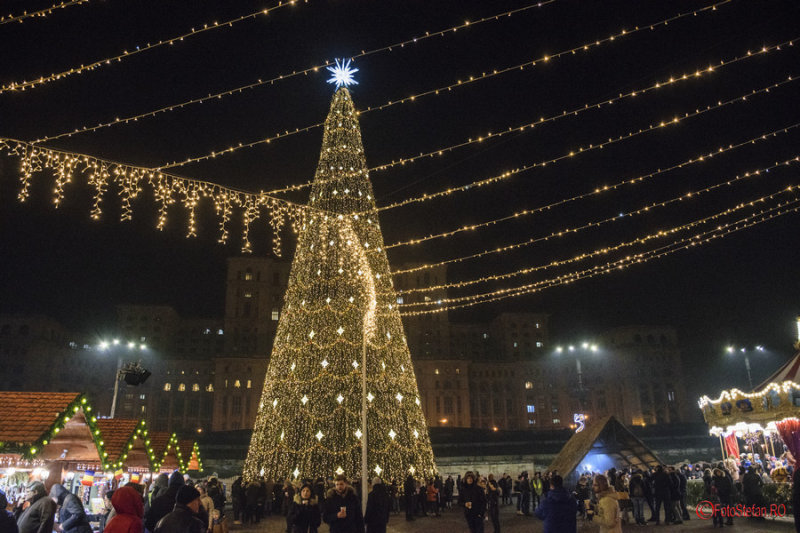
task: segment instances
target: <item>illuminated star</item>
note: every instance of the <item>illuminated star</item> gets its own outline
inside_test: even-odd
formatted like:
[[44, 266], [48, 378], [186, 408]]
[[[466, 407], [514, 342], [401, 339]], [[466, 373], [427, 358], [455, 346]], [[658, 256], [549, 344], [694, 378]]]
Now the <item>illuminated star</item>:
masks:
[[353, 79], [352, 75], [360, 69], [350, 68], [351, 60], [349, 59], [341, 59], [343, 60], [335, 59], [335, 67], [326, 67], [333, 75], [327, 82], [330, 83], [335, 83], [337, 89], [342, 86], [355, 85], [359, 83]]

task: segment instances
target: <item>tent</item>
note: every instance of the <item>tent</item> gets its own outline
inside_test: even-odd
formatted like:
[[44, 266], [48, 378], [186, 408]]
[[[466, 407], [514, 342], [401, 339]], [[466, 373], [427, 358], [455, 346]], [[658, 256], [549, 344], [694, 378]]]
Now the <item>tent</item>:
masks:
[[564, 446], [549, 467], [548, 471], [556, 471], [565, 479], [574, 483], [582, 471], [602, 472], [613, 467], [618, 469], [632, 467], [644, 469], [663, 464], [654, 452], [613, 416], [607, 416], [586, 426], [584, 430], [574, 434]]

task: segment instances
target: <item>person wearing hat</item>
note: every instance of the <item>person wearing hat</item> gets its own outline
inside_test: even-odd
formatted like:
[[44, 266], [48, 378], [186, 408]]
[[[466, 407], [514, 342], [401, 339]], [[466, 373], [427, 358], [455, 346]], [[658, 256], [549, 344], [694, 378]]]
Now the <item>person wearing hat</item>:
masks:
[[330, 533], [360, 533], [364, 531], [364, 522], [361, 510], [361, 505], [354, 489], [347, 482], [346, 478], [342, 475], [337, 475], [334, 481], [334, 487], [328, 491], [326, 495], [323, 519], [330, 526]]
[[4, 492], [0, 489], [0, 532], [5, 533], [18, 533], [18, 529], [13, 513], [7, 510], [8, 504], [7, 498]]
[[48, 498], [44, 485], [40, 482], [36, 481], [29, 484], [25, 494], [25, 501], [22, 506], [23, 510], [17, 520], [17, 525], [20, 533], [52, 533], [57, 505], [52, 499]]
[[366, 510], [364, 518], [366, 525], [366, 533], [385, 533], [389, 519], [392, 503], [392, 499], [385, 485], [380, 478], [376, 476], [373, 480], [372, 485], [372, 489], [368, 496]]
[[291, 533], [315, 533], [321, 522], [321, 516], [317, 497], [313, 495], [313, 486], [309, 483], [305, 483], [298, 492], [294, 494], [293, 498], [289, 506], [287, 517], [287, 530]]
[[175, 471], [168, 477], [168, 484], [166, 490], [160, 490], [157, 496], [152, 500], [149, 508], [145, 513], [145, 527], [150, 532], [154, 531], [157, 523], [173, 509], [179, 489], [185, 485], [183, 476], [179, 471]]
[[477, 485], [475, 475], [472, 471], [467, 471], [464, 477], [462, 488], [459, 494], [459, 504], [463, 505], [466, 519], [469, 529], [471, 533], [483, 533], [484, 529], [484, 518], [486, 510], [487, 501], [484, 489]]
[[66, 533], [92, 533], [87, 516], [80, 498], [76, 495], [70, 492], [62, 484], [55, 484], [51, 487], [50, 496], [57, 504], [59, 509], [58, 514], [60, 530]]
[[209, 526], [197, 517], [201, 506], [200, 493], [195, 487], [184, 485], [178, 489], [173, 510], [158, 521], [153, 533], [205, 533]]

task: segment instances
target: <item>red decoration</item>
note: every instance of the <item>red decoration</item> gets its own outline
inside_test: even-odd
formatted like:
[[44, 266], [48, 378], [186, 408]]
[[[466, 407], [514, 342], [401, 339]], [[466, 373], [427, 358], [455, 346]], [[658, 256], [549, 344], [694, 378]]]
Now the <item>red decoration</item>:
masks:
[[732, 456], [738, 459], [740, 457], [738, 440], [735, 433], [733, 432], [726, 437], [725, 438], [725, 444], [726, 452], [728, 456]]
[[795, 418], [791, 418], [775, 423], [779, 434], [782, 440], [794, 457], [798, 457], [798, 451], [800, 451], [800, 420]]

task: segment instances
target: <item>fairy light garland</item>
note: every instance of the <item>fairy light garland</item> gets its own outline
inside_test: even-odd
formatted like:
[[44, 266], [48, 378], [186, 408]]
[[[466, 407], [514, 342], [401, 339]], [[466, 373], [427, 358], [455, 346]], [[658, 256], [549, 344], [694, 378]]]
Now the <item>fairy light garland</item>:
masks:
[[[549, 210], [556, 207], [618, 189], [623, 186], [637, 184], [656, 176], [711, 159], [717, 156], [747, 145], [752, 145], [757, 142], [774, 138], [781, 134], [786, 133], [800, 126], [799, 122], [786, 127], [778, 129], [738, 143], [729, 145], [689, 159], [680, 163], [646, 174], [620, 181], [610, 185], [605, 185], [583, 193], [538, 207], [520, 211], [509, 216], [482, 223], [462, 226], [456, 230], [426, 237], [399, 242], [384, 248], [388, 249], [409, 244], [415, 244], [436, 238], [448, 237], [464, 231], [474, 230], [490, 226], [503, 221], [530, 215]], [[393, 275], [415, 272], [464, 261], [516, 249], [532, 244], [537, 241], [531, 239], [517, 243], [503, 246], [469, 255], [394, 271]]]
[[[423, 92], [396, 100], [391, 100], [382, 105], [363, 109], [357, 114], [364, 114], [373, 111], [382, 110], [395, 105], [413, 102], [421, 97], [453, 91], [451, 89], [514, 71], [523, 70], [565, 55], [575, 54], [580, 50], [590, 50], [604, 44], [645, 29], [653, 30], [657, 27], [667, 25], [671, 22], [689, 16], [695, 16], [699, 13], [707, 11], [715, 11], [717, 7], [728, 3], [733, 0], [722, 0], [721, 2], [699, 9], [679, 14], [660, 21], [642, 26], [637, 26], [632, 30], [623, 30], [608, 37], [583, 44], [555, 54], [549, 55], [514, 66], [490, 72], [485, 72], [479, 76], [472, 76], [464, 80], [458, 80], [452, 84]], [[212, 158], [233, 153], [245, 148], [250, 148], [318, 127], [318, 125], [312, 125], [246, 143], [239, 142], [236, 146], [216, 150], [211, 153], [187, 158], [179, 162], [171, 162], [159, 168], [173, 168], [208, 160]], [[270, 194], [302, 189], [311, 186], [311, 182], [274, 190]]]
[[[121, 118], [91, 126], [84, 126], [60, 133], [40, 138], [32, 142], [39, 143], [114, 126], [126, 124], [175, 110], [236, 94], [262, 86], [270, 85], [299, 76], [318, 72], [333, 64], [334, 60], [327, 60], [322, 63], [301, 70], [297, 70], [268, 79], [260, 79], [252, 83], [167, 106], [146, 112]], [[479, 25], [486, 22], [497, 21], [534, 8], [539, 8], [555, 2], [557, 0], [549, 0], [542, 2], [535, 2], [525, 6], [482, 18], [475, 21], [468, 21], [446, 29], [433, 32], [426, 32], [422, 35], [384, 46], [348, 56], [351, 60], [397, 49], [436, 37], [444, 36], [462, 29]], [[322, 122], [307, 127], [288, 130], [281, 134], [259, 141], [259, 143], [268, 143], [286, 136], [308, 131], [322, 126]], [[252, 146], [241, 144], [242, 148]]]
[[540, 292], [545, 289], [567, 284], [599, 275], [610, 274], [637, 264], [642, 264], [655, 259], [661, 258], [681, 250], [692, 248], [773, 219], [800, 210], [800, 200], [791, 200], [732, 223], [718, 226], [712, 230], [645, 252], [555, 278], [517, 287], [495, 291], [481, 295], [475, 295], [466, 298], [464, 302], [447, 306], [442, 305], [435, 309], [401, 312], [401, 316], [420, 316], [479, 305], [509, 298]]
[[162, 230], [166, 227], [168, 207], [177, 204], [183, 206], [188, 215], [187, 238], [196, 236], [196, 211], [201, 200], [211, 200], [214, 204], [220, 230], [219, 242], [225, 243], [230, 235], [227, 228], [234, 209], [243, 210], [242, 232], [243, 252], [251, 251], [249, 232], [251, 225], [265, 214], [273, 231], [273, 251], [279, 256], [281, 252], [280, 231], [286, 220], [296, 232], [310, 208], [270, 196], [264, 193], [250, 193], [226, 187], [210, 182], [178, 176], [143, 167], [102, 159], [89, 155], [47, 148], [15, 139], [0, 138], [0, 151], [20, 159], [20, 179], [22, 186], [17, 198], [24, 203], [29, 196], [34, 173], [50, 171], [54, 177], [53, 201], [56, 208], [63, 202], [66, 187], [78, 176], [85, 176], [88, 184], [94, 187], [93, 204], [90, 216], [96, 220], [101, 217], [103, 198], [113, 184], [121, 201], [121, 221], [131, 220], [133, 213], [132, 201], [137, 198], [145, 187], [149, 188], [159, 206], [157, 229]]
[[[755, 203], [762, 203], [789, 192], [793, 192], [793, 187], [789, 187], [765, 196], [739, 203], [734, 206], [705, 217], [663, 230], [657, 231], [638, 238], [611, 246], [599, 248], [589, 252], [584, 252], [566, 259], [556, 260], [546, 264], [521, 269], [501, 274], [496, 274], [474, 279], [431, 286], [396, 291], [397, 295], [404, 295], [442, 290], [453, 288], [461, 288], [487, 282], [508, 279], [581, 261], [594, 257], [608, 254], [624, 248], [646, 243], [651, 240], [664, 238], [679, 232], [699, 226], [726, 216], [751, 206]], [[439, 299], [435, 302], [418, 302], [406, 304], [401, 304], [401, 307], [424, 305], [438, 305], [452, 301], [452, 299]], [[679, 198], [687, 199], [696, 195], [696, 193], [690, 193]], [[747, 177], [761, 175], [761, 171], [756, 171]], [[800, 162], [800, 156], [788, 161], [793, 162]], [[730, 181], [716, 186], [730, 185], [734, 181]]]
[[48, 8], [30, 12], [24, 11], [20, 15], [7, 14], [9, 15], [0, 16], [0, 25], [15, 22], [21, 23], [26, 19], [32, 17], [36, 17], [40, 18], [45, 17], [57, 10], [69, 7], [88, 3], [91, 0], [73, 0], [69, 1], [62, 1], [55, 4]]
[[[0, 86], [0, 94], [15, 91], [23, 91], [74, 75], [83, 73], [116, 63], [135, 55], [166, 45], [173, 45], [186, 39], [205, 32], [224, 27], [230, 27], [239, 22], [249, 19], [254, 19], [260, 16], [265, 16], [280, 8], [296, 4], [300, 0], [281, 0], [276, 5], [253, 12], [221, 22], [215, 22], [206, 23], [201, 27], [165, 40], [160, 40], [154, 43], [149, 43], [143, 46], [138, 45], [130, 50], [125, 50], [119, 54], [48, 75], [39, 77], [29, 81], [13, 82]], [[303, 0], [305, 4], [309, 0]]]
[[[281, 313], [244, 470], [246, 482], [262, 475], [274, 479], [327, 477], [339, 472], [353, 478], [361, 473], [361, 439], [367, 434], [369, 471], [381, 471], [385, 477], [404, 478], [410, 471], [427, 476], [434, 474], [435, 468], [426, 422], [419, 402], [396, 399], [420, 399], [401, 320], [391, 290], [391, 277], [386, 253], [366, 253], [384, 247], [377, 216], [353, 218], [352, 213], [362, 211], [376, 212], [374, 198], [367, 172], [357, 115], [347, 87], [336, 90], [325, 123], [322, 147], [316, 174], [319, 184], [312, 188], [309, 204], [319, 211], [310, 212], [302, 223], [283, 308]], [[366, 372], [367, 402], [367, 428], [361, 427], [362, 372]], [[327, 178], [347, 172], [346, 176], [332, 186]], [[366, 350], [366, 368], [362, 368], [362, 350]]]
[[681, 123], [687, 119], [696, 117], [713, 110], [719, 109], [734, 103], [745, 102], [752, 96], [762, 94], [795, 81], [794, 76], [788, 76], [785, 80], [757, 89], [752, 90], [746, 94], [700, 108], [696, 108], [694, 112], [684, 112], [681, 116], [675, 115], [671, 118], [665, 119], [634, 131], [615, 137], [611, 137], [607, 140], [574, 149], [563, 155], [547, 160], [522, 166], [512, 170], [487, 178], [456, 187], [451, 187], [440, 191], [406, 199], [377, 208], [381, 212], [412, 204], [428, 201], [461, 192], [469, 191], [477, 188], [507, 180], [519, 174], [538, 167], [542, 167], [592, 151], [602, 149], [610, 145], [667, 127]]

